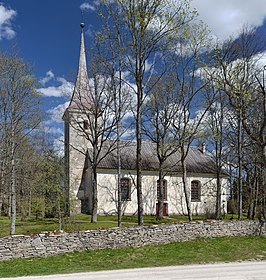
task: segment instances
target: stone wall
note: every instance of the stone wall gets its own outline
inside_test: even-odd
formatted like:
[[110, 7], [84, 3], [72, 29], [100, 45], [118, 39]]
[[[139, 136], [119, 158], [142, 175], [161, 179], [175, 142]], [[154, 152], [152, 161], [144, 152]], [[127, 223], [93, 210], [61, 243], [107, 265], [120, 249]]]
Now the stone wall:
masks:
[[24, 236], [20, 235], [0, 238], [0, 260], [16, 258], [43, 257], [62, 254], [76, 251], [80, 251], [94, 249], [113, 248], [129, 246], [142, 246], [152, 244], [163, 244], [176, 241], [186, 241], [201, 237], [207, 238], [211, 237], [234, 236], [266, 235], [266, 225], [255, 221], [232, 221], [228, 222], [218, 221], [210, 221], [206, 222], [197, 222], [173, 224], [168, 224], [138, 227], [91, 230], [87, 231], [72, 233], [63, 233], [59, 235], [51, 234], [40, 234], [33, 236]]

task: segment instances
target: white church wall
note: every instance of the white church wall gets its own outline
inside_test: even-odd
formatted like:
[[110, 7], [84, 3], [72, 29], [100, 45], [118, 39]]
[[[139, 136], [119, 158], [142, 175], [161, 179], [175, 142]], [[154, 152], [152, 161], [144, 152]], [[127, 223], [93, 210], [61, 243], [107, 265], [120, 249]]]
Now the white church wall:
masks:
[[69, 136], [68, 143], [71, 143], [68, 145], [69, 153], [69, 183], [70, 193], [75, 197], [76, 197], [81, 181], [83, 169], [84, 168], [85, 156], [87, 150], [89, 146], [89, 141], [85, 138], [84, 133], [79, 126], [83, 126], [83, 121], [86, 117], [86, 115], [81, 113], [77, 113], [71, 112], [71, 118], [69, 121]]
[[[117, 176], [115, 171], [100, 170], [98, 173], [98, 210], [99, 214], [115, 214], [117, 211]], [[215, 197], [216, 180], [208, 176], [200, 174], [196, 174], [188, 178], [189, 194], [191, 183], [194, 180], [200, 181], [201, 185], [201, 198], [199, 202], [191, 202], [191, 207], [193, 215], [202, 214], [214, 213], [215, 209], [216, 195]], [[169, 176], [165, 176], [167, 183], [167, 198], [165, 201], [168, 207], [168, 214], [185, 215], [187, 212], [181, 176], [173, 175]], [[156, 172], [143, 172], [142, 183], [143, 200], [144, 214], [156, 215], [157, 192], [157, 184], [158, 176]], [[122, 209], [125, 214], [137, 214], [137, 193], [135, 184], [136, 180], [136, 176], [135, 172], [129, 171], [122, 171], [122, 177], [130, 178], [132, 183], [131, 188], [131, 200], [123, 203]], [[222, 212], [226, 212], [226, 197], [225, 190], [223, 190], [222, 203]], [[226, 186], [226, 179], [222, 180], [224, 186]]]

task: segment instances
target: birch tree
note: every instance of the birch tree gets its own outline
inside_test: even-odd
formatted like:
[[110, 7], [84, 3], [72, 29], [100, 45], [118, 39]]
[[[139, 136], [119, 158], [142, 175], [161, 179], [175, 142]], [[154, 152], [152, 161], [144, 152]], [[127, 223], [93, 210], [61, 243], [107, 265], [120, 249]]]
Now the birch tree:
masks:
[[199, 130], [200, 125], [205, 115], [212, 103], [213, 97], [207, 105], [206, 102], [206, 94], [205, 94], [207, 83], [204, 79], [199, 79], [198, 69], [203, 65], [200, 55], [203, 50], [208, 46], [208, 32], [204, 24], [200, 23], [194, 23], [183, 30], [183, 36], [180, 36], [175, 48], [175, 54], [172, 55], [171, 62], [174, 75], [174, 83], [176, 83], [176, 99], [175, 104], [179, 109], [179, 116], [173, 122], [173, 129], [178, 132], [178, 137], [177, 142], [179, 146], [179, 150], [181, 155], [182, 181], [184, 194], [186, 203], [187, 213], [189, 221], [192, 221], [191, 201], [189, 191], [190, 189], [188, 185], [186, 160], [191, 144], [195, 140]]
[[142, 143], [142, 133], [143, 105], [145, 96], [148, 95], [147, 84], [152, 76], [154, 67], [161, 61], [161, 55], [172, 47], [173, 39], [179, 34], [179, 30], [196, 16], [196, 12], [189, 10], [189, 1], [183, 1], [153, 0], [149, 1], [145, 0], [117, 0], [113, 1], [102, 1], [103, 5], [102, 15], [119, 28], [121, 43], [123, 50], [123, 57], [126, 69], [130, 74], [130, 80], [134, 85], [132, 88], [136, 95], [136, 107], [135, 111], [136, 135], [137, 148], [136, 153], [136, 166], [137, 178], [136, 182], [137, 188], [138, 212], [138, 224], [143, 224], [143, 210], [142, 187], [142, 155], [141, 151]]
[[96, 37], [98, 47], [102, 57], [104, 58], [103, 62], [105, 66], [105, 71], [104, 75], [108, 77], [109, 88], [109, 92], [114, 98], [113, 102], [116, 121], [116, 126], [115, 130], [116, 138], [117, 175], [117, 187], [114, 200], [117, 204], [118, 226], [121, 226], [122, 218], [122, 210], [121, 187], [121, 149], [123, 145], [121, 138], [128, 128], [125, 117], [127, 114], [129, 109], [132, 104], [132, 89], [124, 79], [125, 64], [123, 58], [123, 49], [120, 31], [120, 27], [116, 24], [110, 26], [108, 20], [105, 20], [100, 32], [97, 32]]
[[[238, 168], [238, 219], [242, 219], [243, 205], [242, 206], [243, 194], [243, 169], [244, 139], [246, 135], [261, 148], [261, 157], [262, 161], [260, 165], [260, 169], [265, 169], [265, 158], [264, 154], [265, 150], [265, 96], [264, 87], [263, 68], [259, 69], [259, 61], [261, 57], [260, 54], [266, 45], [255, 35], [255, 30], [251, 28], [243, 28], [243, 32], [237, 40], [229, 40], [220, 47], [217, 47], [213, 57], [216, 62], [216, 66], [220, 71], [218, 75], [214, 76], [217, 86], [227, 94], [230, 106], [237, 117], [237, 146]], [[261, 108], [258, 110], [253, 108]]]
[[1, 53], [0, 58], [0, 84], [1, 122], [2, 133], [6, 143], [5, 148], [8, 151], [6, 160], [10, 167], [10, 183], [9, 187], [10, 193], [11, 219], [10, 233], [12, 236], [15, 232], [16, 216], [16, 190], [17, 180], [16, 175], [17, 165], [20, 164], [17, 157], [17, 151], [24, 138], [31, 133], [31, 131], [37, 127], [40, 122], [39, 105], [39, 96], [36, 90], [36, 83], [30, 66], [15, 54], [7, 54]]
[[[210, 100], [211, 104], [203, 121], [201, 125], [202, 135], [199, 140], [208, 143], [209, 150], [215, 162], [216, 168], [216, 198], [215, 213], [216, 219], [221, 219], [222, 201], [221, 202], [222, 190], [222, 173], [226, 168], [226, 164], [231, 164], [227, 160], [228, 145], [229, 143], [227, 136], [231, 131], [230, 122], [228, 119], [233, 118], [229, 108], [228, 103], [227, 97], [223, 91], [217, 91], [214, 84], [209, 80], [209, 88], [212, 92]], [[209, 102], [207, 98], [206, 102]]]
[[[168, 75], [163, 77], [153, 88], [147, 102], [144, 107], [144, 118], [143, 129], [148, 138], [155, 145], [157, 157], [159, 162], [158, 190], [158, 219], [163, 219], [163, 207], [165, 198], [164, 195], [164, 189], [163, 182], [164, 177], [169, 170], [175, 166], [167, 166], [167, 159], [176, 152], [178, 151], [179, 147], [177, 140], [179, 131], [172, 129], [172, 123], [179, 115], [179, 107], [175, 105], [176, 99], [176, 93], [174, 81], [174, 77], [169, 73]], [[176, 165], [178, 164], [178, 160], [176, 158]]]

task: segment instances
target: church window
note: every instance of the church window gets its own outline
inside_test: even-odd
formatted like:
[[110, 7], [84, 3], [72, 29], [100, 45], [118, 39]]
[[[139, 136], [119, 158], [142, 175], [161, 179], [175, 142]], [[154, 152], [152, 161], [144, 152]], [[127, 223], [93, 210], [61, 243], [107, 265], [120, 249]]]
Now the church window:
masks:
[[88, 120], [84, 120], [83, 122], [83, 126], [84, 130], [86, 130], [90, 127], [89, 126]]
[[191, 201], [194, 202], [200, 202], [201, 200], [201, 186], [200, 181], [197, 181], [195, 180], [191, 182]]
[[127, 201], [131, 200], [131, 180], [128, 178], [121, 178], [121, 200], [123, 201]]
[[[162, 200], [167, 200], [167, 180], [163, 179], [162, 181], [163, 185], [162, 198]], [[157, 180], [157, 198], [159, 201], [160, 197], [160, 187], [159, 180]]]

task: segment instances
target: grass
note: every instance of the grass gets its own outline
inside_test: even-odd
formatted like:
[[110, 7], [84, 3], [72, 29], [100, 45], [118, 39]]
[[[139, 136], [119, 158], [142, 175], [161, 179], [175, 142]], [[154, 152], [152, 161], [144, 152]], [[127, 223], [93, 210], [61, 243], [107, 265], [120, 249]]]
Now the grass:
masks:
[[266, 260], [266, 237], [227, 237], [226, 238], [198, 239], [187, 242], [177, 242], [164, 245], [154, 246], [146, 246], [137, 248], [133, 247], [116, 249], [109, 249], [90, 251], [72, 253], [60, 256], [30, 259], [18, 259], [0, 262], [0, 277], [11, 277], [31, 275], [42, 275], [64, 273], [69, 273], [104, 270], [119, 269], [162, 266], [205, 263], [226, 262], [250, 260]]
[[[98, 216], [98, 223], [91, 223], [91, 216], [83, 214], [78, 214], [72, 217], [64, 219], [64, 225], [63, 230], [67, 232], [71, 232], [78, 231], [94, 229], [117, 227], [117, 216]], [[30, 235], [48, 231], [50, 232], [54, 232], [59, 230], [59, 222], [57, 218], [43, 218], [36, 220], [36, 217], [29, 217], [27, 221], [21, 221], [20, 217], [18, 217], [16, 223], [16, 234]], [[185, 216], [174, 216], [166, 217], [161, 220], [157, 220], [155, 216], [144, 216], [144, 225], [151, 225], [165, 223], [177, 223], [183, 221], [188, 221], [188, 218]], [[10, 225], [10, 219], [7, 217], [0, 217], [0, 237], [7, 236], [9, 235]], [[138, 220], [137, 216], [122, 216], [122, 227], [134, 226], [138, 224]], [[193, 216], [193, 220], [203, 220], [206, 218], [203, 216]], [[224, 219], [237, 218], [229, 215]]]
[[[98, 216], [98, 223], [90, 223], [91, 215], [79, 214], [72, 217], [68, 218], [64, 220], [64, 231], [69, 232], [80, 231], [85, 230], [116, 227], [117, 225], [117, 216]], [[16, 234], [30, 235], [48, 231], [50, 232], [59, 231], [59, 222], [57, 218], [44, 218], [36, 220], [36, 217], [29, 217], [27, 221], [21, 221], [20, 217], [18, 217], [16, 223]], [[177, 223], [181, 221], [186, 221], [189, 219], [185, 216], [176, 216], [166, 217], [160, 221], [156, 219], [156, 216], [144, 216], [144, 224], [148, 225], [164, 223]], [[9, 235], [10, 225], [10, 219], [7, 217], [0, 217], [0, 237], [7, 236]], [[137, 216], [122, 216], [122, 225], [124, 227], [137, 225]], [[203, 216], [194, 216], [193, 219], [196, 220], [203, 220], [206, 218]], [[225, 219], [230, 219], [232, 215], [228, 215]]]
[[[31, 217], [26, 221], [22, 221], [18, 216], [16, 223], [16, 234], [30, 235], [48, 231], [50, 232], [59, 231], [59, 220], [56, 218], [47, 218], [35, 219], [35, 217]], [[99, 222], [95, 223], [91, 223], [89, 215], [80, 214], [73, 217], [64, 220], [64, 230], [67, 232], [79, 231], [84, 230], [100, 228], [108, 228], [116, 226], [116, 221], [113, 219], [108, 217], [102, 218], [99, 217]], [[9, 235], [10, 225], [10, 219], [7, 217], [0, 217], [0, 237]]]
[[[64, 219], [64, 231], [69, 232], [87, 230], [91, 229], [108, 228], [117, 226], [117, 216], [98, 216], [98, 223], [91, 223], [91, 215], [79, 214], [69, 218]], [[57, 218], [43, 218], [36, 220], [36, 217], [31, 217], [26, 221], [21, 221], [20, 217], [18, 217], [16, 223], [16, 234], [20, 234], [29, 235], [47, 231], [51, 232], [59, 230], [59, 222]], [[160, 221], [156, 220], [156, 216], [145, 216], [144, 219], [145, 225], [155, 224], [162, 223], [170, 223], [177, 222], [181, 220], [187, 220], [187, 218], [183, 216], [178, 217], [174, 217], [170, 219], [164, 219]], [[0, 217], [0, 237], [9, 235], [10, 225], [10, 219], [7, 217]], [[122, 216], [122, 226], [128, 226], [137, 225], [137, 216]]]

